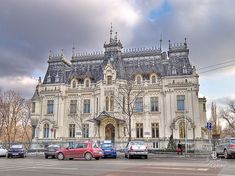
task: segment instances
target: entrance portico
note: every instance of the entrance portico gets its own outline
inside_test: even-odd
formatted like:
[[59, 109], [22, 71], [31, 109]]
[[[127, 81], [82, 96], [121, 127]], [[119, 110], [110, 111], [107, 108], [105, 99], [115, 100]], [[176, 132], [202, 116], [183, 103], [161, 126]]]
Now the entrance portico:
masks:
[[121, 130], [125, 125], [125, 121], [121, 119], [116, 118], [112, 116], [108, 113], [104, 111], [99, 115], [99, 116], [89, 121], [93, 122], [97, 125], [98, 129], [98, 136], [100, 140], [110, 140], [113, 142], [114, 142], [120, 139], [121, 135]]

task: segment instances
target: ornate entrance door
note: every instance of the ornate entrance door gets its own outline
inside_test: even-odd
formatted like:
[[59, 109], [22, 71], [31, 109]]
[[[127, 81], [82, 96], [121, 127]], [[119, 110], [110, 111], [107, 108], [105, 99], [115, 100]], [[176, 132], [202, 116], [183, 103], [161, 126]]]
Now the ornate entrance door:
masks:
[[105, 140], [111, 140], [114, 144], [115, 136], [115, 126], [114, 128], [113, 124], [107, 124], [105, 128]]

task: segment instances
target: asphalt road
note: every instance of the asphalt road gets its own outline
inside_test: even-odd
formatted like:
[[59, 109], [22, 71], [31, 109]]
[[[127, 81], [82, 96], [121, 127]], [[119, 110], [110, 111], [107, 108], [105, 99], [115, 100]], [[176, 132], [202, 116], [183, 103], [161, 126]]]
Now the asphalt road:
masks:
[[28, 157], [24, 159], [18, 158], [9, 159], [5, 158], [0, 158], [0, 176], [69, 176], [138, 176], [179, 176], [213, 176], [217, 175], [224, 176], [234, 176], [235, 170], [235, 159], [226, 160], [224, 159], [210, 160], [206, 158], [182, 158], [184, 157], [176, 158], [161, 158], [139, 159], [126, 159], [122, 158], [114, 159], [102, 159], [98, 161], [94, 160], [90, 161], [86, 161], [81, 159], [72, 160], [59, 161], [55, 159], [45, 159], [41, 157]]

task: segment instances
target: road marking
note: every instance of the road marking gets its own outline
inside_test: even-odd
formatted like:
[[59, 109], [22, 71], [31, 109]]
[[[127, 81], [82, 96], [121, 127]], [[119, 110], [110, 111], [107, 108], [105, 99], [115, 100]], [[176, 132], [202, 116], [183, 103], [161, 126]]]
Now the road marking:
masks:
[[148, 167], [143, 167], [145, 168], [154, 169], [152, 168], [156, 169], [160, 169], [173, 170], [179, 170], [194, 171], [208, 171], [208, 168], [190, 168], [186, 167], [188, 168], [176, 167], [164, 167], [154, 166], [150, 167], [152, 166], [146, 166]]

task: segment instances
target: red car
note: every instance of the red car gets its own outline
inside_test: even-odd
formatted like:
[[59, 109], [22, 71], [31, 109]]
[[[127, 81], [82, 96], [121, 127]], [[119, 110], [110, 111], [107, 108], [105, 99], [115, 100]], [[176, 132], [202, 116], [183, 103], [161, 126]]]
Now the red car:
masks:
[[94, 159], [99, 160], [102, 156], [103, 158], [103, 152], [101, 148], [99, 148], [97, 144], [89, 141], [90, 142], [81, 142], [75, 143], [71, 146], [66, 148], [62, 148], [57, 151], [56, 152], [56, 156], [58, 159], [59, 160], [69, 159], [80, 158], [84, 158], [87, 160], [91, 160], [92, 158], [96, 158]]

